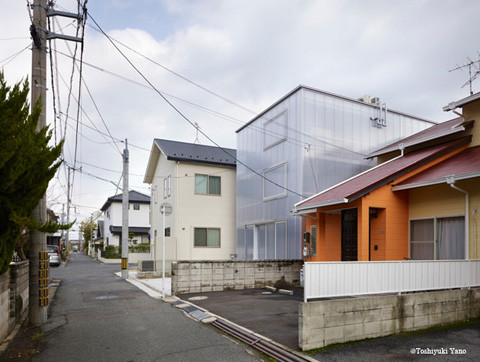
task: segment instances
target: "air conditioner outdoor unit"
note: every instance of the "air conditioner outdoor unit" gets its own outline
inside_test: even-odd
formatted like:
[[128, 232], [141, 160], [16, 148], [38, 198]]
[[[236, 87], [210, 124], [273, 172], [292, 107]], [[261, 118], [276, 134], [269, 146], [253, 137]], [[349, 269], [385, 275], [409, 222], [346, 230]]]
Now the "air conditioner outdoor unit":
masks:
[[143, 260], [139, 261], [139, 270], [144, 272], [148, 272], [151, 271], [151, 272], [155, 271], [155, 261], [153, 260]]

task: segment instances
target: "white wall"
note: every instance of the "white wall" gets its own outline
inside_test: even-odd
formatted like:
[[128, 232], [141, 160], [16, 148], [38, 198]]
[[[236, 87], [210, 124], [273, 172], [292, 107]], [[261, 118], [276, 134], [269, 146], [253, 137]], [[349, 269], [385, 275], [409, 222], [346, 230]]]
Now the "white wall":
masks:
[[[150, 209], [151, 209], [151, 233], [156, 260], [162, 260], [162, 234], [163, 230], [160, 206], [166, 202], [173, 206], [173, 213], [165, 217], [165, 227], [170, 227], [171, 236], [166, 238], [166, 258], [167, 262], [174, 260], [222, 260], [229, 259], [231, 254], [235, 253], [236, 247], [235, 215], [236, 211], [236, 172], [234, 168], [188, 163], [180, 163], [176, 161], [167, 160], [165, 156], [161, 154], [156, 168], [151, 186], [152, 190]], [[221, 229], [221, 248], [199, 247], [194, 247], [194, 227], [213, 227]], [[221, 195], [195, 195], [195, 173], [221, 176]], [[164, 198], [164, 178], [171, 176], [171, 195]], [[155, 198], [155, 186], [157, 189]], [[167, 266], [168, 271], [171, 266]]]
[[[104, 213], [104, 242], [107, 246], [107, 236], [108, 238], [108, 245], [112, 245], [119, 246], [121, 242], [119, 235], [113, 235], [110, 231], [110, 226], [122, 226], [122, 202], [112, 202], [108, 209]], [[129, 212], [128, 214], [130, 227], [150, 227], [149, 214], [149, 204], [143, 204], [139, 203], [140, 210], [135, 210], [133, 205], [137, 203], [133, 201], [129, 203]], [[142, 241], [140, 235], [136, 238], [139, 243]], [[109, 212], [110, 217], [106, 217], [108, 212]]]

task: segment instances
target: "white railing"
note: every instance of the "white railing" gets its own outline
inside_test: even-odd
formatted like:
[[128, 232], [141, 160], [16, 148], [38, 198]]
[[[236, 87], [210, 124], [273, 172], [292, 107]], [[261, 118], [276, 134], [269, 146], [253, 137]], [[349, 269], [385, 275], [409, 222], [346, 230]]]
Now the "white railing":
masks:
[[354, 296], [369, 294], [394, 293], [399, 293], [415, 291], [432, 290], [480, 286], [480, 260], [446, 260], [444, 261], [407, 261], [355, 262], [306, 262], [304, 268], [304, 301], [315, 298]]

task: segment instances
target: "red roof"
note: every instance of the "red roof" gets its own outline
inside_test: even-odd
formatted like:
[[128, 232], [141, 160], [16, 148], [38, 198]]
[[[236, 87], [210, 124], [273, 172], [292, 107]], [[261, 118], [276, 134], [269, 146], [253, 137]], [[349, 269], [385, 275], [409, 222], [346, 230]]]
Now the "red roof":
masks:
[[461, 117], [460, 117], [444, 122], [438, 124], [405, 138], [373, 152], [367, 158], [371, 158], [391, 152], [400, 150], [402, 144], [405, 148], [411, 146], [442, 137], [451, 134], [464, 131], [466, 127], [470, 125], [470, 123], [464, 123]]
[[431, 161], [471, 141], [471, 135], [460, 139], [414, 152], [408, 154], [398, 158], [393, 159], [343, 182], [335, 186], [296, 204], [292, 210], [299, 211], [313, 208], [350, 202], [387, 183], [392, 181], [396, 178], [409, 172], [414, 169]]
[[469, 148], [442, 162], [405, 180], [399, 184], [395, 185], [395, 189], [404, 189], [424, 186], [434, 184], [443, 183], [447, 182], [447, 177], [452, 177], [456, 180], [471, 178], [476, 177], [480, 177], [480, 146]]

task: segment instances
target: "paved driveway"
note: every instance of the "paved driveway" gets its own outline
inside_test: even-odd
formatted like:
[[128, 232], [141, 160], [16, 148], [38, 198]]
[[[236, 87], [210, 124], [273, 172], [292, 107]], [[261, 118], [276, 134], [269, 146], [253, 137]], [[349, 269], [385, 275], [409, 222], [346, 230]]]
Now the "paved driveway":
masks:
[[[332, 346], [320, 350], [312, 351], [308, 355], [320, 361], [336, 361], [340, 362], [349, 361], [480, 361], [480, 319], [473, 323], [441, 329], [392, 336]], [[295, 350], [298, 350], [298, 304], [303, 301], [303, 289], [294, 289], [294, 296], [283, 295], [276, 293], [269, 295], [262, 294], [263, 289], [186, 294], [178, 295], [181, 299], [186, 300], [213, 313]], [[199, 300], [198, 297], [208, 297]]]

